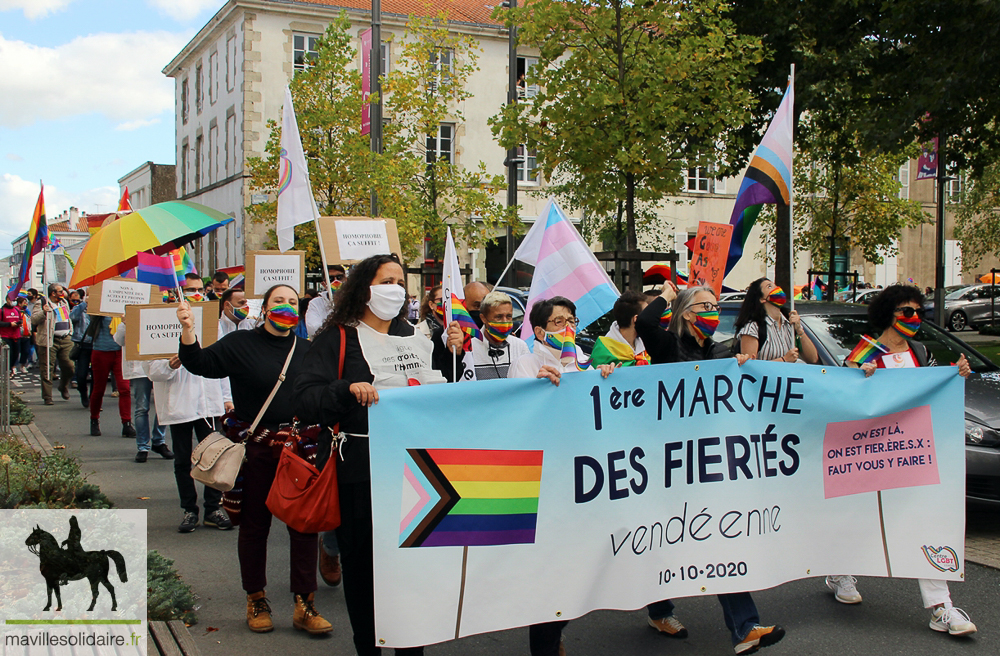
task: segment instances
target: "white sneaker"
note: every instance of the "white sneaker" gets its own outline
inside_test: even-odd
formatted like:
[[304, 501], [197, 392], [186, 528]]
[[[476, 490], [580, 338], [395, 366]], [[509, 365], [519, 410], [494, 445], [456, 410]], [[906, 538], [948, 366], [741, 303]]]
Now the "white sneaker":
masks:
[[947, 632], [951, 635], [956, 636], [963, 636], [970, 635], [976, 632], [977, 628], [971, 621], [968, 615], [960, 609], [952, 607], [950, 608], [941, 607], [933, 610], [929, 626], [933, 630], [940, 632]]
[[849, 575], [843, 575], [839, 576], [827, 576], [825, 581], [827, 586], [835, 593], [835, 597], [838, 602], [846, 604], [857, 604], [862, 602], [862, 598], [856, 588], [857, 579]]

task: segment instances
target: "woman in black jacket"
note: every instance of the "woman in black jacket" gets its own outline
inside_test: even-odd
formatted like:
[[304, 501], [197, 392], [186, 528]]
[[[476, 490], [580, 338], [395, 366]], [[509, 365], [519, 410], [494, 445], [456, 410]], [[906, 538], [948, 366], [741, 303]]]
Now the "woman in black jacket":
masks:
[[[296, 337], [293, 330], [298, 321], [298, 294], [290, 286], [276, 285], [265, 292], [263, 300], [264, 324], [254, 329], [234, 331], [205, 349], [198, 345], [191, 308], [185, 300], [181, 302], [176, 314], [183, 327], [178, 354], [182, 365], [192, 373], [207, 378], [229, 378], [238, 428], [249, 428], [274, 388], [289, 353], [294, 351], [283, 381], [253, 435], [246, 436], [246, 459], [241, 470], [243, 491], [240, 516], [238, 550], [243, 588], [247, 593], [247, 624], [253, 632], [273, 631], [270, 606], [265, 595], [267, 544], [272, 516], [265, 503], [275, 476], [280, 450], [272, 447], [272, 438], [281, 426], [294, 422], [294, 385], [306, 359], [309, 343]], [[303, 534], [289, 527], [291, 587], [294, 600], [293, 626], [311, 633], [332, 632], [332, 625], [319, 615], [313, 605], [316, 583], [317, 534]]]
[[[708, 287], [689, 287], [677, 294], [671, 283], [665, 283], [660, 297], [655, 299], [639, 314], [635, 324], [637, 332], [644, 344], [653, 364], [719, 359], [733, 357], [730, 348], [712, 341], [712, 337], [719, 322], [719, 306], [714, 291]], [[731, 632], [736, 654], [749, 653], [778, 642], [786, 632], [779, 626], [761, 626], [755, 604], [749, 592], [718, 595], [726, 623]], [[672, 617], [674, 605], [669, 599], [648, 606], [651, 625], [658, 619], [663, 624], [675, 624], [664, 620]], [[672, 299], [672, 313], [668, 329], [660, 328], [660, 320]], [[752, 357], [741, 353], [735, 356], [740, 365]], [[683, 628], [678, 621], [675, 626]]]
[[[379, 390], [416, 384], [445, 382], [445, 378], [432, 367], [432, 344], [405, 320], [406, 305], [405, 274], [396, 255], [371, 256], [355, 266], [334, 298], [334, 309], [314, 341], [308, 357], [295, 383], [296, 410], [300, 419], [309, 424], [317, 423], [331, 429], [337, 426], [341, 440], [336, 458], [341, 515], [337, 538], [340, 549], [345, 599], [352, 627], [356, 652], [363, 656], [380, 654], [375, 635], [371, 483], [369, 470], [368, 409], [379, 401]], [[423, 647], [396, 650], [396, 654], [423, 654]], [[342, 374], [338, 376], [340, 350], [343, 337], [344, 361]], [[319, 462], [330, 455], [330, 447], [321, 444]]]

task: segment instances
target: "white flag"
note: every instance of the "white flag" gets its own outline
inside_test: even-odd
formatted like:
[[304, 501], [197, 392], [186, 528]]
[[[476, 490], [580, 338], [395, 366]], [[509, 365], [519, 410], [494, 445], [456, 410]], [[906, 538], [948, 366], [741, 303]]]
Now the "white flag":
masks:
[[294, 242], [294, 226], [319, 218], [319, 212], [314, 200], [308, 175], [307, 165], [301, 142], [289, 87], [286, 84], [285, 101], [283, 111], [279, 171], [278, 202], [276, 232], [279, 248], [283, 252], [291, 248]]

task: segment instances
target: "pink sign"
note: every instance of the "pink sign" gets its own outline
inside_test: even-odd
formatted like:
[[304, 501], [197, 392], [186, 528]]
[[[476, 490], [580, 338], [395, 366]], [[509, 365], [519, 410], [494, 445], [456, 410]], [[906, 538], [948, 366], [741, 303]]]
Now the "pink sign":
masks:
[[372, 37], [372, 29], [370, 28], [361, 33], [362, 79], [362, 89], [364, 102], [361, 129], [361, 135], [369, 134], [371, 127], [371, 107], [368, 102], [371, 91], [371, 59]]
[[888, 489], [938, 484], [940, 482], [934, 445], [930, 405], [925, 405], [885, 416], [852, 421], [827, 423], [824, 441], [823, 469], [825, 498], [829, 498]]

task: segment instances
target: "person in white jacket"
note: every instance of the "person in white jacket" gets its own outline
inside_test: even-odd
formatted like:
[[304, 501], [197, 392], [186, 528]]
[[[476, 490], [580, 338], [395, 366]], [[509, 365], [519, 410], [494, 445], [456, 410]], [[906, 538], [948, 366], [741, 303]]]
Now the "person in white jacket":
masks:
[[218, 339], [237, 330], [250, 330], [255, 326], [256, 317], [250, 317], [250, 308], [243, 288], [228, 288], [221, 296], [219, 300], [221, 312], [218, 327]]
[[[209, 379], [193, 374], [181, 367], [180, 359], [176, 355], [169, 360], [156, 360], [144, 363], [148, 378], [153, 381], [156, 413], [161, 424], [169, 426], [175, 458], [175, 478], [184, 516], [178, 532], [193, 532], [198, 525], [198, 497], [195, 482], [190, 475], [193, 435], [199, 442], [214, 431], [216, 419], [232, 408], [232, 398], [228, 379]], [[202, 524], [224, 530], [232, 529], [232, 523], [221, 506], [222, 492], [205, 486], [203, 496], [205, 514]]]
[[[126, 359], [123, 354], [122, 367], [123, 378], [130, 381], [132, 401], [133, 424], [136, 430], [136, 440], [137, 452], [134, 459], [136, 463], [146, 463], [150, 449], [165, 459], [173, 459], [174, 455], [165, 441], [166, 433], [154, 413], [152, 427], [150, 423], [149, 411], [153, 388], [151, 381], [147, 378], [141, 362]], [[125, 345], [125, 322], [120, 322], [113, 336], [116, 343], [123, 347], [123, 353]]]

